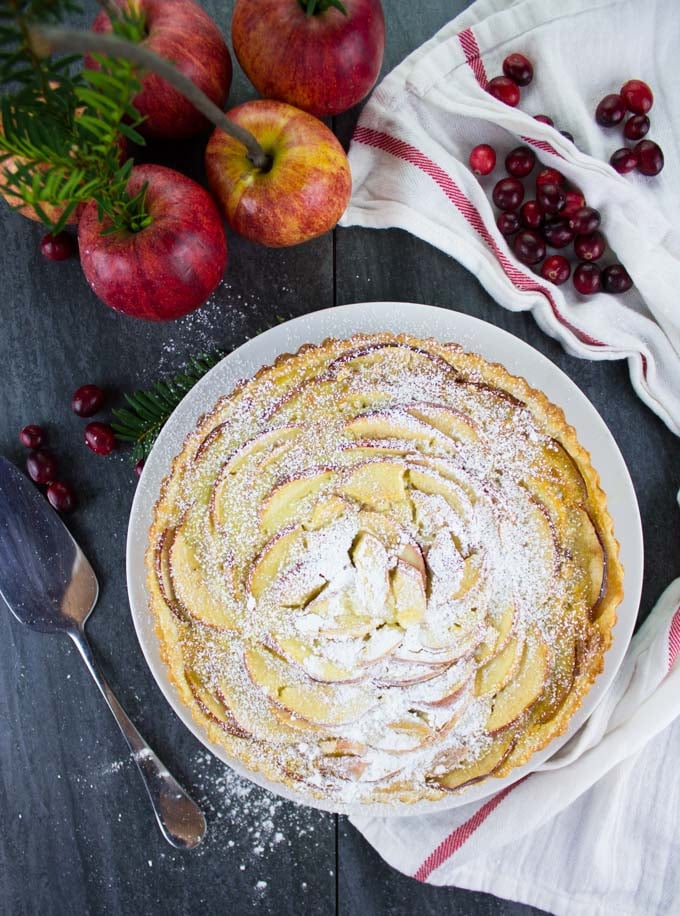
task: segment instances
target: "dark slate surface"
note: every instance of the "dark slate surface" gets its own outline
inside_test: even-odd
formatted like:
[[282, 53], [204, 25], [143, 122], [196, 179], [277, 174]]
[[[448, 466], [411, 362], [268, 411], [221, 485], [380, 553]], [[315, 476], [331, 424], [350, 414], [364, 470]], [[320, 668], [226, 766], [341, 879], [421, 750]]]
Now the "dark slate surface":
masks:
[[[332, 304], [379, 299], [420, 301], [457, 309], [492, 321], [533, 344], [564, 369], [590, 397], [614, 433], [631, 470], [641, 508], [646, 540], [646, 568], [641, 619], [680, 567], [675, 541], [678, 515], [674, 497], [680, 483], [680, 443], [632, 393], [624, 363], [584, 362], [568, 357], [524, 315], [512, 314], [495, 305], [469, 273], [445, 256], [401, 232], [347, 230], [289, 251], [268, 251], [231, 236], [229, 266], [223, 284], [201, 312], [170, 325], [142, 324], [108, 310], [89, 292], [76, 261], [50, 265], [38, 253], [41, 229], [2, 208], [0, 359], [3, 405], [0, 411], [0, 452], [19, 462], [24, 458], [16, 434], [26, 422], [44, 423], [67, 476], [77, 486], [83, 506], [69, 522], [101, 578], [101, 597], [88, 629], [112, 685], [131, 716], [165, 762], [207, 808], [211, 829], [204, 845], [190, 854], [173, 851], [159, 836], [134, 766], [126, 760], [124, 742], [68, 641], [29, 633], [0, 611], [0, 914], [14, 914], [250, 913], [409, 916], [413, 914], [518, 914], [538, 911], [481, 894], [422, 886], [388, 868], [345, 819], [295, 807], [237, 780], [184, 729], [164, 701], [143, 660], [128, 611], [124, 577], [124, 553], [127, 517], [136, 481], [123, 454], [98, 459], [82, 445], [82, 423], [68, 408], [71, 391], [84, 382], [97, 382], [116, 392], [143, 385], [181, 365], [186, 357], [215, 346], [232, 348], [279, 316], [289, 317]], [[389, 32], [385, 72], [467, 5], [459, 0], [434, 0], [416, 5], [384, 0]], [[200, 179], [200, 149], [184, 144], [149, 152], [154, 160], [179, 164]], [[232, 3], [205, 2], [227, 34]], [[237, 69], [231, 100], [239, 103], [253, 94]], [[337, 132], [347, 140], [357, 112], [338, 118]]]

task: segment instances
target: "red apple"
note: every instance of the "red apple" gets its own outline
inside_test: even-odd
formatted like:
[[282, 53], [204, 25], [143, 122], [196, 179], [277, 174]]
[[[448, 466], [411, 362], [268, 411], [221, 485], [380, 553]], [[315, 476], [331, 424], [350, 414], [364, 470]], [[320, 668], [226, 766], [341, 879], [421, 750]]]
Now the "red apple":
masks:
[[[225, 106], [232, 78], [231, 59], [225, 41], [214, 20], [193, 0], [134, 0], [145, 17], [147, 37], [143, 43], [148, 49], [173, 62], [182, 73], [189, 78], [221, 109]], [[148, 73], [142, 80], [142, 90], [134, 100], [135, 107], [147, 118], [139, 129], [145, 136], [159, 138], [185, 138], [208, 129], [208, 122], [183, 95], [154, 73]], [[92, 26], [94, 32], [111, 32], [111, 23], [106, 11], [101, 11]], [[128, 0], [114, 0], [122, 8]], [[88, 58], [88, 66], [95, 67], [95, 63]]]
[[262, 96], [282, 100], [319, 117], [331, 116], [347, 110], [366, 96], [376, 82], [382, 64], [385, 41], [385, 24], [380, 0], [343, 0], [346, 14], [326, 0], [316, 0], [314, 12], [307, 16], [308, 0], [237, 0], [232, 21], [232, 41], [235, 54], [245, 73]]
[[229, 118], [251, 132], [272, 160], [269, 169], [258, 169], [250, 160], [243, 145], [217, 128], [211, 136], [206, 151], [207, 176], [213, 193], [233, 230], [253, 241], [274, 247], [293, 245], [323, 234], [335, 225], [347, 206], [351, 190], [351, 175], [346, 155], [334, 134], [318, 119], [285, 103], [271, 100], [259, 100], [241, 104], [227, 113]]
[[221, 280], [227, 257], [225, 234], [220, 216], [209, 194], [199, 184], [172, 170], [158, 165], [142, 165], [133, 169], [128, 188], [133, 196], [147, 183], [146, 208], [151, 220], [150, 225], [136, 232], [122, 230], [102, 235], [109, 222], [99, 223], [96, 202], [87, 203], [79, 222], [78, 230], [81, 264], [86, 277], [95, 294], [109, 306], [128, 315], [149, 320], [175, 319], [193, 311], [203, 303]]

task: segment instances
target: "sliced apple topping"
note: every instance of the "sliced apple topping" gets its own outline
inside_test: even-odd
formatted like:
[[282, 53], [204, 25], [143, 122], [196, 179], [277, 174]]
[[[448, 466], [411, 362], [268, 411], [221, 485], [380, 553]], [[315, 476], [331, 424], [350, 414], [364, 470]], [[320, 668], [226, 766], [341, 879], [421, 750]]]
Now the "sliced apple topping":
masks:
[[359, 598], [363, 605], [361, 612], [377, 618], [385, 619], [387, 611], [387, 600], [389, 587], [388, 570], [388, 554], [382, 543], [374, 536], [365, 532], [360, 532], [352, 548], [351, 555], [352, 562], [356, 570], [357, 589]]
[[261, 509], [260, 522], [263, 530], [267, 533], [272, 534], [291, 523], [300, 509], [300, 505], [304, 500], [321, 492], [335, 477], [334, 471], [329, 469], [313, 469], [303, 474], [278, 485], [265, 500]]
[[396, 621], [401, 627], [406, 628], [423, 620], [427, 606], [427, 598], [424, 577], [419, 569], [399, 559], [396, 565], [390, 572], [390, 587], [395, 608]]
[[516, 609], [513, 602], [505, 602], [504, 609], [490, 618], [486, 636], [476, 651], [475, 656], [476, 660], [480, 665], [487, 661], [492, 655], [497, 654], [505, 648], [509, 640], [516, 615]]
[[470, 501], [464, 491], [454, 482], [445, 478], [434, 472], [420, 469], [416, 467], [410, 467], [407, 473], [408, 481], [411, 487], [423, 493], [439, 495], [444, 498], [456, 515], [465, 520], [469, 520], [471, 513]]
[[372, 693], [368, 688], [351, 685], [330, 685], [295, 679], [291, 667], [264, 647], [246, 649], [244, 659], [247, 671], [255, 686], [261, 689], [270, 700], [298, 716], [312, 723], [329, 726], [338, 726], [357, 721], [375, 701]]
[[[454, 791], [481, 781], [492, 775], [503, 763], [514, 747], [516, 740], [514, 734], [509, 734], [501, 740], [493, 742], [478, 758], [456, 766], [452, 771], [439, 773], [433, 772], [428, 777], [428, 782], [448, 791]], [[444, 770], [443, 764], [440, 769]]]
[[597, 619], [597, 611], [607, 584], [606, 576], [607, 568], [605, 551], [593, 521], [584, 509], [576, 508], [570, 510], [565, 538], [565, 545], [570, 561], [567, 568], [570, 585], [579, 597], [583, 597], [592, 619]]
[[546, 682], [549, 669], [549, 651], [547, 645], [539, 635], [534, 633], [526, 640], [520, 665], [512, 681], [496, 694], [490, 715], [486, 723], [486, 729], [491, 735], [516, 721], [530, 708], [543, 692]]
[[300, 526], [291, 526], [280, 531], [266, 544], [255, 561], [250, 572], [248, 582], [248, 589], [253, 598], [258, 599], [277, 577], [281, 569], [296, 549], [300, 549], [304, 543], [304, 533]]
[[201, 711], [212, 721], [229, 734], [239, 738], [250, 738], [252, 733], [238, 721], [229, 707], [225, 706], [223, 702], [209, 691], [198, 676], [190, 670], [185, 670], [186, 681]]
[[503, 649], [486, 663], [478, 669], [475, 684], [475, 692], [479, 697], [488, 694], [495, 695], [511, 681], [520, 664], [523, 650], [523, 638], [516, 636], [509, 640]]
[[344, 432], [356, 439], [391, 439], [426, 444], [438, 441], [446, 448], [447, 443], [438, 429], [427, 423], [422, 422], [410, 412], [400, 408], [383, 408], [382, 410], [366, 413], [355, 418], [345, 425]]
[[208, 580], [208, 572], [203, 562], [195, 553], [186, 530], [186, 523], [175, 529], [169, 551], [169, 568], [173, 591], [180, 606], [186, 613], [204, 625], [221, 629], [234, 629], [238, 621], [235, 605], [234, 596], [227, 594], [227, 589], [223, 586], [220, 595], [212, 590], [217, 587]]
[[388, 509], [391, 503], [402, 501], [406, 498], [405, 484], [404, 480], [405, 470], [403, 466], [392, 462], [382, 461], [362, 464], [355, 467], [339, 487], [340, 493], [371, 509]]
[[302, 640], [290, 637], [275, 637], [273, 638], [286, 658], [298, 663], [308, 676], [313, 680], [323, 683], [339, 683], [356, 681], [360, 678], [355, 669], [338, 664], [319, 653], [310, 645]]
[[475, 445], [479, 440], [479, 434], [476, 425], [469, 415], [445, 405], [423, 403], [409, 406], [408, 412], [419, 419], [426, 422], [453, 440]]

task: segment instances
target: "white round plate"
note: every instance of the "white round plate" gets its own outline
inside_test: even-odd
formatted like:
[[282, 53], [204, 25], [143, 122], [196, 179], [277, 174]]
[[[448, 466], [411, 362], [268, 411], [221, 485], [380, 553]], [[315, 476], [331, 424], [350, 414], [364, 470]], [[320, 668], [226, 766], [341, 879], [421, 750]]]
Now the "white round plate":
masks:
[[294, 352], [306, 342], [319, 343], [328, 337], [346, 338], [356, 333], [393, 332], [456, 342], [522, 377], [562, 408], [601, 476], [620, 547], [620, 558], [625, 570], [624, 599], [619, 608], [613, 643], [607, 654], [604, 669], [570, 723], [568, 731], [534, 756], [528, 765], [515, 769], [507, 779], [491, 779], [441, 801], [399, 806], [354, 804], [342, 808], [343, 813], [394, 815], [411, 815], [452, 808], [489, 796], [537, 768], [576, 732], [601, 700], [622, 661], [632, 635], [640, 599], [643, 565], [642, 531], [636, 497], [626, 465], [613, 438], [597, 411], [575, 384], [549, 360], [526, 343], [495, 326], [464, 314], [426, 305], [395, 302], [374, 302], [342, 306], [309, 314], [274, 327], [230, 353], [189, 392], [166, 423], [146, 463], [131, 510], [127, 543], [127, 583], [132, 614], [140, 645], [160, 689], [180, 719], [209, 750], [243, 776], [281, 796], [325, 810], [342, 810], [336, 805], [320, 803], [299, 792], [269, 781], [231, 758], [222, 747], [211, 742], [179, 698], [162, 661], [149, 607], [144, 560], [148, 533], [162, 481], [169, 471], [171, 463], [202, 414], [211, 409], [219, 397], [230, 392], [238, 380], [252, 376], [262, 366], [271, 364], [283, 352]]

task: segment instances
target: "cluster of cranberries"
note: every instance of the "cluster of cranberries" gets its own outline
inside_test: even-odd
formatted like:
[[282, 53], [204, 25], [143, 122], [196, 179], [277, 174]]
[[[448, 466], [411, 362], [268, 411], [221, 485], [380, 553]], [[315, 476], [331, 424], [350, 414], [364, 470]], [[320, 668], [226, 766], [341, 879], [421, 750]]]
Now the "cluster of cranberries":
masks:
[[658, 144], [645, 138], [650, 128], [650, 121], [648, 114], [653, 104], [653, 93], [648, 84], [638, 79], [631, 79], [624, 84], [619, 93], [608, 94], [598, 104], [595, 114], [596, 121], [600, 126], [608, 128], [620, 125], [628, 113], [632, 114], [625, 122], [623, 129], [624, 137], [630, 141], [637, 141], [634, 147], [623, 147], [615, 151], [610, 158], [610, 163], [617, 172], [623, 175], [636, 169], [646, 176], [655, 176], [664, 168], [664, 155]]
[[55, 261], [60, 261], [65, 260], [75, 255], [77, 251], [77, 242], [74, 236], [67, 232], [63, 231], [54, 235], [50, 233], [45, 235], [42, 239], [40, 245], [41, 252], [45, 258]]
[[[600, 213], [587, 205], [584, 196], [578, 189], [570, 188], [564, 175], [554, 168], [543, 168], [535, 179], [535, 197], [525, 201], [525, 186], [522, 181], [530, 176], [536, 165], [536, 155], [529, 147], [519, 146], [508, 153], [505, 159], [505, 168], [508, 176], [497, 181], [492, 192], [493, 203], [501, 211], [496, 221], [501, 234], [512, 241], [513, 252], [521, 262], [536, 267], [540, 264], [540, 273], [546, 279], [558, 285], [565, 283], [572, 274], [572, 264], [562, 253], [546, 256], [548, 248], [562, 250], [571, 244], [578, 261], [573, 273], [573, 285], [580, 294], [590, 295], [602, 290], [612, 293], [623, 293], [632, 287], [631, 278], [621, 264], [613, 264], [601, 270], [597, 263], [606, 250], [606, 241], [600, 230]], [[470, 166], [477, 175], [488, 175], [496, 166], [496, 151], [486, 143], [474, 148], [470, 155]]]
[[[58, 467], [56, 459], [50, 451], [43, 447], [46, 441], [46, 434], [43, 428], [37, 425], [31, 424], [26, 426], [20, 431], [19, 438], [22, 445], [31, 450], [27, 458], [26, 466], [29, 477], [37, 484], [47, 486], [47, 497], [51, 505], [58, 511], [63, 513], [73, 511], [77, 503], [75, 494], [71, 486], [58, 478]], [[71, 402], [72, 410], [80, 417], [89, 418], [98, 412], [104, 404], [105, 395], [100, 387], [89, 384], [80, 387], [74, 392]], [[107, 455], [115, 448], [116, 442], [113, 431], [109, 425], [99, 422], [89, 422], [85, 428], [84, 435], [85, 443], [96, 454]]]

